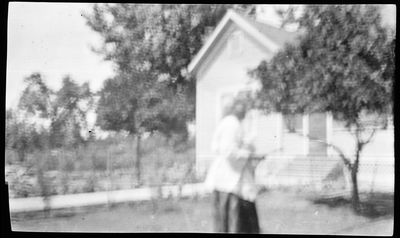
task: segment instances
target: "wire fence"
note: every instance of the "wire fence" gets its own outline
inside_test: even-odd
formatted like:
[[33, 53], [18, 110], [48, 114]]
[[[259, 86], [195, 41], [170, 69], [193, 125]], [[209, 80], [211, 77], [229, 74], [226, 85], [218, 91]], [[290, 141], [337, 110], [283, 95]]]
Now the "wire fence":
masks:
[[[336, 194], [349, 195], [352, 188], [352, 182], [350, 172], [339, 157], [323, 157], [299, 156], [297, 157], [279, 157], [271, 158], [258, 166], [256, 173], [258, 183], [271, 189], [288, 188], [294, 189], [300, 192], [322, 194], [327, 196]], [[359, 192], [363, 193], [394, 193], [394, 160], [390, 157], [366, 157], [360, 159], [357, 176]]]
[[[32, 155], [25, 165], [15, 164], [6, 165], [6, 180], [9, 186], [10, 198], [43, 196], [44, 192], [49, 196], [54, 195], [133, 189], [139, 186], [135, 158], [133, 150], [122, 147], [116, 150], [110, 148], [102, 151], [97, 148], [91, 148], [78, 152], [64, 151], [44, 153]], [[329, 195], [336, 194], [349, 195], [352, 188], [352, 183], [349, 172], [339, 157], [305, 156], [270, 157], [259, 164], [256, 170], [257, 183], [268, 189], [293, 189], [300, 192]], [[201, 182], [203, 177], [196, 176], [196, 166], [194, 148], [178, 152], [164, 147], [160, 147], [144, 154], [141, 163], [141, 185], [152, 187], [167, 185], [178, 185]], [[358, 183], [359, 191], [363, 193], [394, 193], [394, 157], [366, 157], [360, 159], [358, 174]], [[43, 176], [38, 176], [39, 171]]]
[[194, 151], [194, 146], [190, 143], [177, 147], [166, 144], [164, 140], [153, 139], [143, 143], [142, 154], [138, 168], [135, 143], [131, 141], [111, 144], [107, 143], [69, 150], [40, 151], [29, 155], [24, 163], [16, 163], [17, 159], [12, 159], [14, 151], [6, 151], [7, 160], [6, 167], [6, 178], [9, 188], [9, 197], [13, 198], [60, 195], [69, 194], [119, 190], [136, 188], [140, 186], [159, 187], [157, 186], [191, 183], [196, 182], [194, 167], [195, 160]]

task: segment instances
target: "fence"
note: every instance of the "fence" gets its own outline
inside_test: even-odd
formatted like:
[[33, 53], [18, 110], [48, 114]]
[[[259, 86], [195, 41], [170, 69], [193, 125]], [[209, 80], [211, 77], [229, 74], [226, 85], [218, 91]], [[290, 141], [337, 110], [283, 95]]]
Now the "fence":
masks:
[[[8, 151], [7, 156], [6, 177], [9, 187], [9, 197], [12, 198], [59, 195], [129, 189], [137, 188], [140, 184], [137, 178], [136, 153], [135, 141], [129, 140], [104, 142], [68, 150], [41, 151], [29, 155], [24, 163], [17, 163], [12, 158], [12, 153]], [[177, 147], [167, 144], [163, 138], [152, 138], [142, 142], [142, 157], [140, 165], [140, 171], [141, 185], [153, 187], [166, 185], [192, 183], [196, 182], [194, 172], [194, 144], [189, 142]]]
[[[293, 188], [299, 191], [306, 192], [323, 193], [327, 195], [340, 193], [348, 195], [352, 187], [350, 174], [339, 157], [322, 157], [300, 156], [296, 157], [277, 157], [271, 158], [259, 165], [256, 172], [257, 180], [259, 184], [272, 188]], [[394, 193], [394, 158], [388, 157], [362, 157], [360, 161], [358, 173], [358, 183], [359, 191], [370, 193], [377, 192]]]
[[[42, 162], [43, 170], [42, 186], [38, 178], [37, 166], [24, 166], [15, 164], [6, 166], [6, 176], [10, 189], [10, 198], [43, 196], [43, 187], [47, 187], [47, 192], [49, 196], [68, 194], [132, 189], [138, 186], [136, 175], [135, 159], [132, 155], [128, 156], [126, 148], [120, 148], [124, 153], [109, 149], [107, 153], [96, 151], [90, 150], [81, 151], [87, 154], [83, 157], [78, 154], [67, 154], [53, 153], [35, 155], [46, 161]], [[257, 182], [261, 185], [271, 189], [286, 188], [296, 189], [298, 191], [324, 194], [349, 193], [352, 186], [349, 174], [339, 157], [322, 157], [289, 156], [285, 157], [272, 157], [260, 163], [256, 171]], [[164, 185], [182, 184], [199, 182], [195, 177], [194, 148], [179, 153], [163, 148], [148, 153], [143, 157], [141, 178], [143, 185], [153, 187]], [[372, 193], [377, 192], [394, 193], [394, 157], [365, 157], [360, 159], [358, 182], [360, 192], [367, 192]]]

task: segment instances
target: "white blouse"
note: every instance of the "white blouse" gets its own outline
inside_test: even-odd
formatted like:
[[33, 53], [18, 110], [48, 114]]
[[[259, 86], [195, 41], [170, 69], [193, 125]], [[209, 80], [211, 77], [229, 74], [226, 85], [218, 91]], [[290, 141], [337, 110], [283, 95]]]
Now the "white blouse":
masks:
[[212, 143], [212, 149], [217, 155], [211, 165], [206, 178], [205, 183], [206, 188], [210, 190], [215, 190], [229, 193], [233, 193], [246, 200], [253, 201], [256, 199], [258, 193], [258, 189], [255, 183], [254, 172], [254, 168], [250, 160], [253, 151], [249, 146], [244, 143], [245, 137], [240, 121], [234, 115], [229, 115], [222, 120], [215, 132]]

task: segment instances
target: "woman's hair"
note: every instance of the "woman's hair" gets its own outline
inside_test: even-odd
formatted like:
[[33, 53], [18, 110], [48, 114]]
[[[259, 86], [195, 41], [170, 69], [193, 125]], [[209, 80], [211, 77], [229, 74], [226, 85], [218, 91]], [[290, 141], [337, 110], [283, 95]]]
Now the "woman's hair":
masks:
[[226, 105], [224, 113], [226, 115], [236, 115], [238, 111], [237, 110], [242, 106], [241, 110], [243, 110], [246, 112], [250, 109], [249, 106], [248, 102], [244, 98], [238, 97], [237, 97], [233, 99]]

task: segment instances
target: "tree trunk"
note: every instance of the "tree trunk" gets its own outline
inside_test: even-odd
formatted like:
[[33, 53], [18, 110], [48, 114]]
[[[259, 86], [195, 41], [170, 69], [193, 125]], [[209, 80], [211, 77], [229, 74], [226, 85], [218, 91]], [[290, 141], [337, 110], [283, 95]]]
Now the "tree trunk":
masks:
[[353, 186], [352, 193], [352, 204], [355, 211], [358, 212], [360, 211], [360, 204], [358, 187], [358, 183], [357, 178], [359, 162], [359, 154], [357, 153], [355, 162], [354, 163], [351, 168], [351, 177]]
[[136, 176], [137, 182], [140, 187], [141, 183], [141, 135], [137, 135], [136, 155]]

